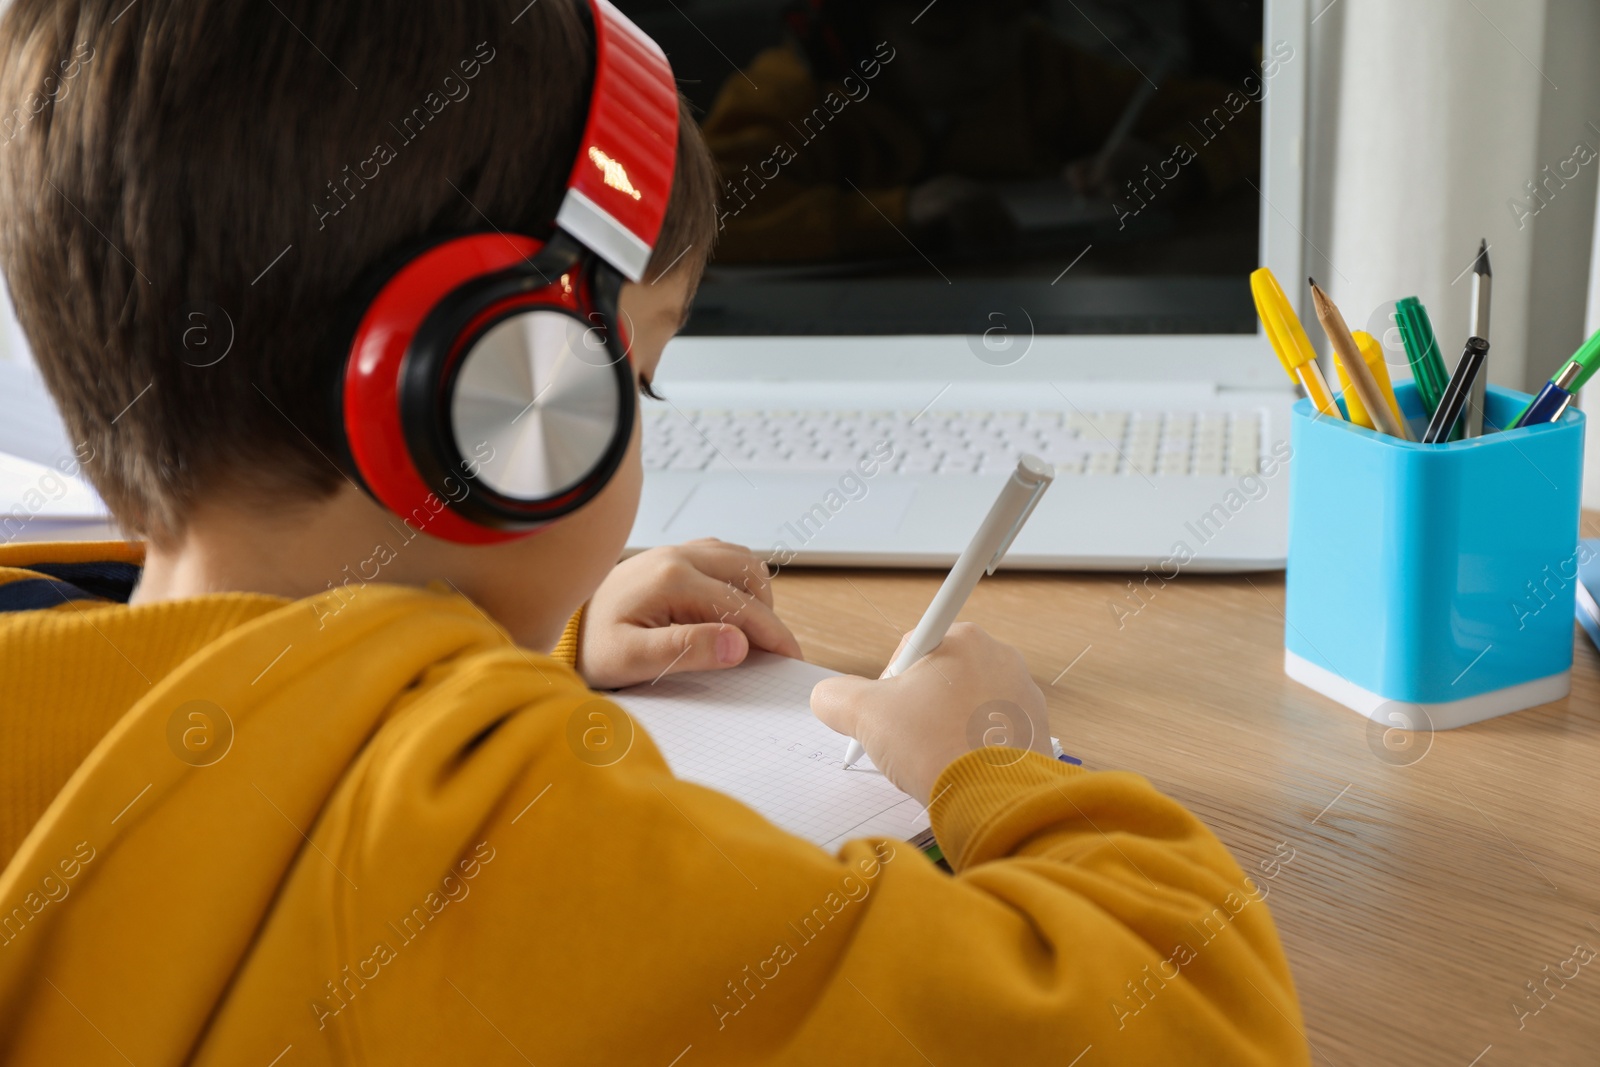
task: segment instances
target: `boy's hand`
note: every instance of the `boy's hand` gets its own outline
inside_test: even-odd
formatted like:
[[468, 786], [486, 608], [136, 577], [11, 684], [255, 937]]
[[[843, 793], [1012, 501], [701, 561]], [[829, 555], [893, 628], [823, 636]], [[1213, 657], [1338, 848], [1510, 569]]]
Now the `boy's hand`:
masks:
[[896, 678], [871, 680], [850, 676], [826, 679], [813, 688], [811, 703], [815, 715], [832, 729], [859, 739], [874, 763], [896, 786], [926, 805], [940, 772], [958, 757], [981, 747], [989, 747], [995, 762], [1016, 762], [1024, 748], [1051, 755], [1050, 729], [1044, 697], [1017, 649], [1000, 643], [973, 624], [956, 623], [935, 650]]
[[579, 644], [578, 669], [588, 684], [601, 690], [654, 681], [669, 672], [721, 669], [742, 663], [751, 646], [794, 658], [803, 658], [796, 639], [774, 613], [769, 569], [750, 549], [707, 537], [681, 545], [652, 549], [619, 564], [601, 584], [585, 612]]

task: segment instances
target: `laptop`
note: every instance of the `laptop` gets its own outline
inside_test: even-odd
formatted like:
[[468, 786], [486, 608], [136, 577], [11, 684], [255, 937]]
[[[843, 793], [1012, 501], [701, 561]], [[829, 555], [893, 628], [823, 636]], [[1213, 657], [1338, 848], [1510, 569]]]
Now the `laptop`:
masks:
[[[955, 561], [1022, 453], [1052, 462], [1058, 477], [1000, 566], [1039, 569], [1231, 571], [1282, 568], [1286, 555], [1289, 408], [1296, 397], [1255, 320], [1246, 275], [1263, 263], [1286, 281], [1304, 276], [1302, 222], [1308, 15], [1303, 0], [1125, 6], [1117, 0], [997, 0], [997, 4], [792, 3], [787, 0], [618, 1], [667, 51], [729, 177], [724, 234], [684, 334], [672, 343], [655, 385], [668, 399], [642, 403], [645, 482], [629, 552], [710, 535], [744, 544], [785, 565], [943, 567]], [[50, 465], [71, 449], [27, 363], [0, 359], [8, 416], [0, 430], [0, 450]], [[1153, 161], [1109, 195], [1072, 188], [1056, 165], [1017, 166], [1011, 156], [1091, 160], [1136, 148]], [[1056, 125], [1084, 127], [1068, 145], [1038, 125], [1035, 102], [1065, 99], [1062, 72], [1090, 72], [1095, 91]], [[913, 198], [949, 201], [952, 186], [972, 209], [961, 241], [903, 213]], [[1230, 159], [1227, 181], [1185, 198], [1180, 180]], [[835, 250], [819, 249], [816, 204], [832, 202]], [[804, 91], [810, 78], [817, 103], [789, 114], [759, 110]], [[27, 351], [11, 316], [4, 313], [7, 352]], [[893, 149], [923, 160], [895, 175]], [[995, 84], [1013, 95], [995, 102], [983, 96]], [[105, 522], [98, 508], [75, 521]]]
[[[723, 237], [684, 333], [671, 344], [642, 417], [646, 481], [629, 551], [710, 535], [744, 544], [783, 563], [830, 566], [948, 566], [962, 550], [1023, 452], [1052, 462], [1058, 476], [1001, 566], [1038, 569], [1237, 571], [1282, 568], [1286, 555], [1290, 406], [1297, 397], [1255, 320], [1247, 274], [1264, 263], [1285, 281], [1304, 277], [1301, 225], [1308, 25], [1303, 0], [1223, 5], [1010, 2], [974, 15], [975, 5], [813, 5], [805, 18], [776, 0], [687, 0], [671, 8], [621, 3], [667, 50], [727, 180]], [[1080, 190], [1063, 179], [1059, 161], [1104, 159], [1123, 182]], [[938, 212], [940, 194], [961, 204], [949, 226]], [[1088, 71], [1095, 91], [1069, 99]], [[896, 171], [896, 150], [921, 155]]]

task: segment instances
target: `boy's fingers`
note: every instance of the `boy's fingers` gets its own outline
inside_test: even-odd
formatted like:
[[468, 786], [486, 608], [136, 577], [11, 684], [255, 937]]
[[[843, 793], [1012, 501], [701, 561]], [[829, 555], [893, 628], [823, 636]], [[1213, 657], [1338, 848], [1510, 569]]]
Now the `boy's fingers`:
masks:
[[695, 582], [691, 600], [685, 607], [692, 618], [724, 623], [740, 628], [755, 646], [791, 658], [803, 658], [797, 639], [768, 604], [711, 577], [705, 577]]
[[680, 547], [691, 563], [703, 573], [731, 586], [742, 594], [754, 597], [770, 607], [773, 603], [769, 570], [761, 559], [744, 547], [721, 542], [709, 540], [689, 543]]
[[859, 710], [868, 699], [867, 692], [874, 682], [855, 676], [847, 675], [825, 679], [814, 686], [810, 699], [811, 709], [818, 719], [835, 732], [855, 737], [859, 719]]
[[755, 647], [793, 659], [803, 659], [803, 653], [794, 635], [770, 607], [759, 601], [751, 601], [740, 612], [723, 620], [740, 628]]
[[686, 671], [715, 670], [735, 666], [747, 657], [750, 642], [736, 626], [719, 623], [698, 623], [635, 630], [631, 639], [639, 645], [633, 661], [637, 666], [636, 674], [647, 674], [646, 681]]
[[716, 537], [709, 536], [691, 540], [684, 545], [707, 546], [717, 546], [728, 548], [747, 553], [751, 552], [748, 546], [726, 541]]

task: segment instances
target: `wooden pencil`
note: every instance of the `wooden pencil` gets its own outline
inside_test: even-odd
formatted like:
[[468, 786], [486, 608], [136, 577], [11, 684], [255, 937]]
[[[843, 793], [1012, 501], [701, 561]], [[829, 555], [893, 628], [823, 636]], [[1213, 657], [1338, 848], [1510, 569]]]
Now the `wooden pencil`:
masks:
[[1316, 314], [1353, 388], [1377, 429], [1384, 433], [1409, 441], [1415, 441], [1403, 419], [1397, 419], [1387, 403], [1378, 385], [1340, 311], [1323, 290], [1311, 278], [1310, 282]]

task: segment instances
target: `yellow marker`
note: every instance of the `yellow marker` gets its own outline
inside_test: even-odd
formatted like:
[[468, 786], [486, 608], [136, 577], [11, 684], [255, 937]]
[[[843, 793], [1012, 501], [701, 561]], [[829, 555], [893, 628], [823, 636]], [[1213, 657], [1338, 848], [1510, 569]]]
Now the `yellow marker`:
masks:
[[1271, 270], [1264, 267], [1253, 272], [1250, 280], [1256, 307], [1268, 337], [1287, 374], [1304, 388], [1313, 405], [1323, 414], [1338, 418], [1343, 418], [1316, 360], [1316, 354], [1303, 327]]
[[[1366, 364], [1376, 380], [1388, 406], [1398, 422], [1404, 425], [1405, 419], [1398, 406], [1387, 367], [1386, 356], [1382, 347], [1372, 335], [1363, 331], [1354, 331], [1353, 336]], [[1340, 377], [1342, 389], [1344, 387], [1344, 374], [1341, 369]]]
[[[1375, 429], [1373, 422], [1364, 405], [1359, 394], [1352, 389], [1349, 374], [1342, 360], [1336, 359], [1336, 370], [1341, 392], [1350, 422], [1364, 428]], [[1361, 336], [1357, 333], [1356, 339], [1359, 346]]]
[[[1404, 424], [1404, 419], [1399, 410], [1387, 369], [1385, 355], [1380, 345], [1370, 334], [1363, 331], [1353, 331], [1352, 335], [1390, 410], [1398, 423]], [[1351, 388], [1350, 377], [1342, 361], [1336, 361], [1336, 369], [1344, 402], [1352, 423], [1370, 429], [1375, 428], [1372, 420], [1357, 392]]]

